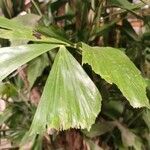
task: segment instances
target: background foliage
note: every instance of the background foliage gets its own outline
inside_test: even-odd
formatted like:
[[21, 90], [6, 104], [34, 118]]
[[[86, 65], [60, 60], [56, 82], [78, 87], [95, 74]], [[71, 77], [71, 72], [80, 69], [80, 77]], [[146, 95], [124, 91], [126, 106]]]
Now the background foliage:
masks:
[[[11, 142], [10, 148], [20, 148], [25, 149], [28, 145], [28, 149], [60, 149], [73, 150], [77, 149], [94, 150], [106, 150], [117, 149], [122, 150], [126, 149], [145, 150], [150, 149], [150, 113], [149, 109], [141, 106], [149, 107], [149, 101], [146, 96], [146, 92], [149, 99], [150, 82], [149, 79], [150, 75], [149, 68], [149, 52], [150, 48], [149, 37], [150, 36], [149, 9], [142, 8], [150, 3], [147, 1], [141, 1], [137, 4], [132, 4], [131, 1], [123, 0], [75, 0], [54, 0], [48, 1], [2, 0], [0, 3], [0, 11], [1, 15], [7, 18], [0, 17], [0, 43], [2, 48], [0, 50], [0, 78], [2, 82], [0, 86], [1, 102], [5, 101], [6, 109], [2, 112], [0, 112], [1, 138]], [[133, 28], [131, 20], [136, 20], [140, 25], [140, 31], [136, 32]], [[79, 127], [88, 129], [67, 129], [71, 127]], [[46, 101], [47, 98], [53, 97], [52, 101]], [[62, 129], [68, 130], [58, 132], [56, 129]], [[27, 146], [23, 143], [28, 140]], [[60, 101], [60, 96], [65, 102]], [[47, 129], [45, 133], [45, 125], [47, 125]], [[25, 16], [20, 15], [27, 12]], [[37, 113], [35, 111], [38, 104]], [[58, 113], [58, 108], [62, 108]], [[36, 136], [36, 132], [41, 134]], [[143, 107], [141, 108], [132, 108], [134, 107]], [[30, 134], [32, 138], [29, 140]], [[144, 90], [147, 86], [147, 91]], [[83, 70], [81, 66], [83, 63]], [[51, 124], [49, 128], [49, 121]], [[134, 63], [133, 65], [130, 60]]]

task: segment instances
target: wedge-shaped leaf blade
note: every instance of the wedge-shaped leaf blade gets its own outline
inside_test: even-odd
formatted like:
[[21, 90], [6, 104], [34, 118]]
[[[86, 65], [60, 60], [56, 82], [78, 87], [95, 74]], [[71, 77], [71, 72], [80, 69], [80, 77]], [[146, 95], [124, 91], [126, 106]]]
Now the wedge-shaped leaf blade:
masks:
[[85, 72], [80, 65], [74, 58], [65, 48], [66, 47], [61, 47], [55, 59], [52, 69], [48, 78], [39, 104], [32, 123], [29, 133], [24, 139], [37, 135], [35, 134], [42, 134], [46, 129], [46, 127], [50, 129], [50, 128], [54, 128], [58, 130], [63, 130], [71, 128], [86, 128], [90, 129], [91, 125], [94, 123], [97, 116], [100, 110], [101, 106], [101, 96], [98, 90], [94, 84]]
[[124, 53], [117, 49], [109, 47], [90, 47], [84, 44], [83, 45], [83, 63], [87, 63], [92, 66], [92, 69], [104, 79], [109, 83], [112, 84], [112, 83], [116, 84], [126, 98], [133, 107], [142, 107], [144, 106], [149, 107], [149, 102], [146, 95], [146, 84], [144, 80], [140, 74], [140, 72], [135, 66]]
[[19, 67], [24, 64], [40, 55], [48, 51], [57, 47], [59, 47], [59, 45], [53, 44], [31, 44], [29, 45], [25, 45], [13, 47], [10, 47], [0, 48], [0, 81], [1, 81], [11, 73]]

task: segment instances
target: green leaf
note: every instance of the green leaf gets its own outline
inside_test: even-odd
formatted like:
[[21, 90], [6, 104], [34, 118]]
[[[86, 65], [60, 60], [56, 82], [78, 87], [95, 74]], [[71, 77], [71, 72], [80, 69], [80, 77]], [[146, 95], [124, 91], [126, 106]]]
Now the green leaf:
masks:
[[92, 66], [93, 70], [109, 83], [112, 84], [112, 83], [116, 84], [126, 98], [133, 107], [141, 107], [145, 106], [146, 107], [150, 107], [149, 105], [149, 101], [146, 95], [146, 84], [140, 73], [140, 72], [125, 54], [119, 50], [114, 48], [108, 47], [91, 47], [84, 44], [83, 45], [83, 63], [87, 63]]
[[0, 17], [0, 28], [3, 28], [1, 29], [0, 30], [0, 38], [13, 40], [14, 41], [18, 40], [19, 42], [21, 40], [25, 41], [23, 40], [30, 41], [37, 41], [53, 43], [58, 43], [65, 44], [65, 45], [69, 43], [67, 43], [58, 39], [46, 37], [39, 33], [33, 32], [33, 31], [32, 27], [27, 26], [23, 25], [24, 24], [20, 21], [12, 20], [2, 17]]
[[67, 40], [67, 36], [66, 36], [64, 31], [59, 29], [57, 28], [59, 27], [52, 26], [52, 25], [48, 27], [44, 26], [39, 26], [37, 27], [37, 31], [41, 33], [46, 36], [55, 38], [62, 41], [69, 43], [71, 43], [71, 42]]
[[101, 96], [98, 90], [94, 84], [85, 72], [80, 65], [74, 58], [66, 49], [65, 47], [61, 47], [59, 51], [56, 56], [52, 69], [48, 78], [39, 104], [31, 126], [29, 133], [25, 137], [23, 141], [33, 137], [37, 134], [41, 134], [48, 128], [54, 128], [58, 130], [65, 130], [71, 128], [79, 128], [83, 129], [85, 128], [90, 129], [92, 124], [94, 123], [97, 116], [100, 111], [101, 105]]
[[27, 39], [34, 40], [32, 39], [36, 40], [36, 37], [33, 36], [33, 32], [31, 28], [23, 25], [21, 22], [15, 20], [11, 20], [4, 17], [0, 17], [0, 27], [4, 29], [0, 29], [0, 37], [6, 39], [15, 39], [13, 40], [20, 39], [25, 39], [23, 40]]
[[47, 54], [43, 55], [37, 58], [31, 62], [29, 64], [27, 68], [27, 76], [29, 83], [30, 88], [32, 88], [32, 87], [34, 83], [38, 76], [39, 77], [41, 75], [46, 66], [50, 65], [49, 64], [48, 62], [49, 62], [47, 55], [45, 55]]
[[[39, 33], [40, 37], [38, 38], [37, 39], [34, 35], [33, 37], [33, 32], [28, 30], [29, 31], [25, 30], [10, 30], [0, 29], [0, 38], [6, 39], [10, 39], [12, 41], [21, 41], [19, 40], [23, 41], [22, 40], [27, 42], [29, 41], [33, 41], [46, 42], [53, 43], [68, 44], [66, 43], [65, 42], [54, 38], [46, 37], [40, 34]], [[35, 34], [36, 36], [36, 33]]]
[[0, 48], [0, 81], [1, 81], [11, 73], [19, 67], [24, 64], [40, 55], [48, 51], [57, 47], [59, 47], [59, 45], [53, 44], [32, 44], [28, 45], [25, 45], [13, 47], [10, 47]]
[[29, 40], [36, 41], [40, 39], [37, 39], [34, 35], [33, 37], [33, 32], [32, 31], [18, 30], [10, 30], [0, 29], [0, 38], [6, 39], [21, 40]]
[[0, 15], [0, 27], [5, 29], [14, 30], [31, 30], [31, 28], [23, 25], [21, 22], [13, 20], [8, 19], [4, 17], [1, 17]]

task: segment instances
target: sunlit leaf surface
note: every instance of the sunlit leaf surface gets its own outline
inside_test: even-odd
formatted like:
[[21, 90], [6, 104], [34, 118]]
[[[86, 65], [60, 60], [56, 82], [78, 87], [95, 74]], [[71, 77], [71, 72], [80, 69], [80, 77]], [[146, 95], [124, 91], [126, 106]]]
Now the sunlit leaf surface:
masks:
[[80, 65], [74, 58], [65, 48], [66, 47], [61, 47], [55, 59], [52, 69], [48, 78], [39, 104], [35, 115], [30, 129], [29, 134], [26, 138], [38, 134], [42, 134], [46, 129], [46, 125], [48, 129], [53, 128], [59, 130], [63, 130], [71, 128], [86, 128], [90, 129], [91, 125], [94, 123], [98, 113], [100, 112], [101, 104], [101, 96], [98, 90], [94, 84], [85, 72]]
[[92, 66], [92, 69], [104, 79], [109, 83], [112, 84], [112, 83], [116, 84], [123, 94], [127, 99], [133, 107], [140, 107], [144, 106], [149, 107], [149, 102], [146, 95], [146, 84], [144, 80], [140, 74], [140, 72], [135, 66], [129, 59], [126, 55], [117, 49], [109, 47], [95, 47], [93, 48], [83, 44], [83, 63], [87, 63]]
[[8, 19], [4, 17], [1, 17], [0, 15], [0, 27], [5, 29], [14, 30], [19, 30], [17, 29], [22, 30], [29, 30], [32, 28], [23, 25], [21, 22], [13, 20]]
[[29, 61], [46, 52], [57, 47], [59, 47], [59, 45], [51, 44], [32, 44], [30, 45], [25, 45], [13, 47], [10, 47], [0, 48], [0, 81], [1, 81], [11, 73], [19, 67]]

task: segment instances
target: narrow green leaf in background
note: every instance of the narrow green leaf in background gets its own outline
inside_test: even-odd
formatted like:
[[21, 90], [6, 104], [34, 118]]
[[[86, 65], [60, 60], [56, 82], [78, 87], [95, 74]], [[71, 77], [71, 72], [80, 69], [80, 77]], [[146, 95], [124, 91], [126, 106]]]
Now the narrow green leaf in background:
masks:
[[59, 40], [66, 42], [71, 43], [68, 39], [67, 41], [67, 37], [64, 31], [60, 29], [56, 28], [57, 27], [50, 25], [52, 26], [47, 27], [43, 26], [38, 26], [36, 29], [36, 30], [46, 36], [58, 39]]
[[39, 32], [39, 37], [37, 38], [36, 36], [38, 36], [38, 32], [37, 34], [36, 31], [34, 36], [34, 32], [31, 30], [19, 30], [21, 29], [17, 30], [10, 30], [0, 29], [0, 38], [5, 39], [10, 39], [10, 41], [26, 41], [26, 43], [29, 41], [35, 41], [44, 42], [55, 43], [68, 44], [66, 43], [65, 42], [54, 38], [46, 37], [42, 35]]
[[44, 53], [57, 47], [59, 47], [59, 45], [53, 44], [32, 44], [28, 45], [25, 45], [13, 47], [10, 47], [0, 48], [0, 81], [1, 81], [11, 73], [19, 67], [24, 64], [40, 55]]
[[63, 45], [56, 56], [52, 69], [48, 78], [39, 104], [31, 126], [29, 133], [25, 137], [23, 141], [30, 137], [34, 137], [38, 134], [42, 134], [47, 128], [54, 128], [58, 130], [65, 130], [71, 128], [79, 128], [83, 129], [85, 128], [90, 129], [92, 124], [94, 123], [97, 116], [100, 111], [101, 105], [101, 96], [98, 90], [94, 84], [85, 72], [80, 65], [74, 58], [67, 50]]
[[28, 40], [35, 41], [40, 40], [38, 39], [34, 36], [33, 37], [33, 32], [28, 30], [28, 31], [24, 29], [25, 30], [10, 30], [0, 29], [0, 38], [6, 39], [10, 39], [13, 40], [11, 39], [16, 40], [26, 40], [30, 41]]
[[83, 63], [87, 63], [92, 66], [92, 69], [104, 79], [109, 83], [112, 84], [112, 83], [116, 84], [123, 94], [127, 99], [133, 107], [142, 107], [144, 106], [150, 108], [149, 101], [146, 95], [146, 84], [139, 71], [126, 55], [119, 50], [114, 48], [108, 47], [91, 47], [84, 44], [83, 45]]

